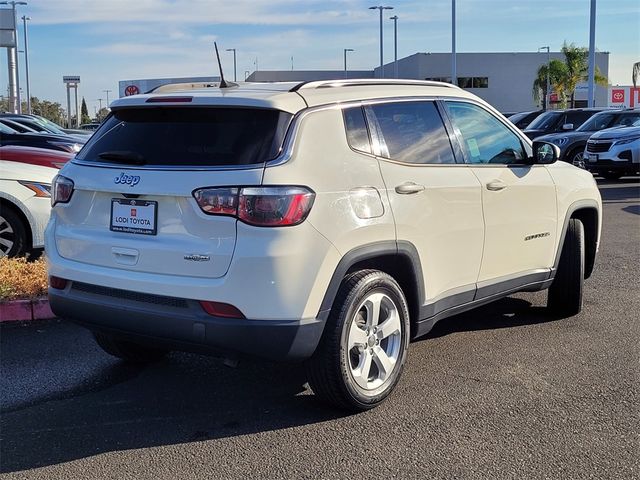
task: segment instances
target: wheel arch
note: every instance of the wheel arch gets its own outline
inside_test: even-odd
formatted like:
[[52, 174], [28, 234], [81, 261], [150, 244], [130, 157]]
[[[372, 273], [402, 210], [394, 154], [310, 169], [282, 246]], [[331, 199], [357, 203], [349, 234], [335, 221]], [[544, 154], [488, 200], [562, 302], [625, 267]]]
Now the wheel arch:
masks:
[[6, 208], [10, 209], [17, 215], [18, 215], [23, 222], [27, 236], [27, 250], [31, 250], [33, 246], [33, 238], [31, 220], [27, 216], [23, 210], [17, 203], [6, 197], [2, 196], [0, 199], [0, 210]]
[[376, 269], [389, 274], [397, 281], [404, 293], [409, 307], [411, 327], [412, 331], [419, 320], [420, 307], [424, 302], [424, 285], [420, 259], [416, 248], [412, 243], [401, 241], [384, 241], [360, 246], [346, 253], [339, 262], [331, 279], [322, 302], [318, 318], [327, 318], [332, 306], [341, 283], [345, 276], [352, 272], [364, 269]]
[[575, 218], [580, 220], [584, 226], [585, 240], [585, 279], [589, 278], [593, 271], [597, 254], [597, 250], [599, 238], [600, 212], [596, 201], [582, 200], [571, 205], [566, 213], [562, 229], [560, 240], [558, 244], [553, 269], [557, 270], [570, 219]]

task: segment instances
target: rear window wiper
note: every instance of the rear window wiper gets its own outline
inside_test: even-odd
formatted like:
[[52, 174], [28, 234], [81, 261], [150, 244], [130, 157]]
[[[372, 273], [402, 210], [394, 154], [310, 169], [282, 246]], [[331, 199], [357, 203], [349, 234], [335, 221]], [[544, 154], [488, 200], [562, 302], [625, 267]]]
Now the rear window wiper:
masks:
[[141, 154], [135, 152], [129, 151], [108, 151], [98, 154], [99, 158], [117, 163], [142, 165], [147, 163], [145, 159]]

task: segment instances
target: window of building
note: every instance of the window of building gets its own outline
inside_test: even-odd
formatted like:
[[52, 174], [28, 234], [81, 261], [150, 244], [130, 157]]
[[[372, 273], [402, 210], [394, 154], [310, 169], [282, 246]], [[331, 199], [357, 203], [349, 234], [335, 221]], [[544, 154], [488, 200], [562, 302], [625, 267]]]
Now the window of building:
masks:
[[393, 160], [415, 164], [455, 164], [455, 159], [448, 135], [434, 102], [401, 102], [374, 105], [369, 107], [375, 116], [388, 150], [388, 157]]
[[458, 77], [458, 86], [465, 89], [472, 88], [488, 88], [488, 77]]

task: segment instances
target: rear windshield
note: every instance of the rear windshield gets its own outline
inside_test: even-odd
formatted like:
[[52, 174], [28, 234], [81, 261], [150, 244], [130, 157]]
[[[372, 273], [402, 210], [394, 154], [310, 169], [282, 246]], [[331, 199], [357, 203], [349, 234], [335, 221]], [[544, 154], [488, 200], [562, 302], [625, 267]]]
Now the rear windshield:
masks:
[[243, 108], [181, 108], [154, 107], [116, 110], [100, 127], [77, 155], [78, 160], [123, 164], [129, 163], [155, 166], [226, 166], [259, 164], [276, 157], [281, 149], [285, 133], [292, 116], [287, 113], [271, 109]]

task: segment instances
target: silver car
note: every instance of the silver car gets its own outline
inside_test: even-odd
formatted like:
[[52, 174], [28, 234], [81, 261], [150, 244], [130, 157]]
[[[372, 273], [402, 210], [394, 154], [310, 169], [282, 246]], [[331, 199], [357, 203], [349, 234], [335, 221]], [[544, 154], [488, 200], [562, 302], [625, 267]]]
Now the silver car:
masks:
[[625, 175], [633, 175], [640, 174], [640, 121], [636, 121], [635, 126], [603, 130], [592, 135], [587, 143], [584, 155], [585, 162], [587, 169], [607, 179], [616, 180]]

